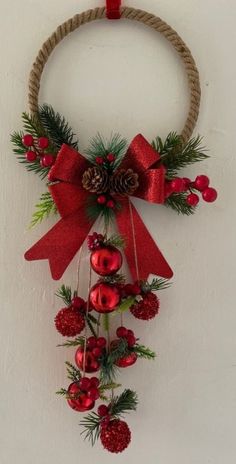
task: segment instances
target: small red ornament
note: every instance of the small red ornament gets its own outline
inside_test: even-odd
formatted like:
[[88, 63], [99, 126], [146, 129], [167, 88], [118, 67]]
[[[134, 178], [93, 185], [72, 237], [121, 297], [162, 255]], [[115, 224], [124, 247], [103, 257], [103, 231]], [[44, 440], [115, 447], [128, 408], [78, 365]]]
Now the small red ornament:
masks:
[[90, 380], [90, 386], [94, 388], [97, 388], [97, 390], [100, 384], [100, 380], [96, 377], [91, 377]]
[[34, 142], [33, 136], [30, 134], [25, 134], [22, 138], [22, 142], [26, 147], [30, 147], [33, 146]]
[[109, 313], [115, 310], [119, 304], [121, 299], [120, 293], [118, 288], [114, 285], [101, 282], [96, 284], [91, 288], [89, 296], [90, 302], [92, 306], [97, 312], [102, 313]]
[[218, 195], [217, 191], [213, 188], [210, 188], [210, 187], [203, 191], [202, 196], [203, 200], [210, 203], [215, 201], [217, 199]]
[[88, 377], [84, 377], [80, 379], [79, 383], [79, 387], [83, 392], [87, 392], [90, 388], [91, 386], [91, 382], [89, 378]]
[[94, 400], [100, 399], [98, 398], [100, 397], [99, 390], [97, 388], [93, 387], [91, 388], [90, 388], [87, 394], [89, 398], [93, 399]]
[[111, 163], [115, 161], [115, 155], [113, 153], [109, 153], [107, 156], [107, 160]]
[[76, 296], [72, 299], [71, 305], [72, 303], [73, 308], [74, 308], [78, 310], [82, 310], [84, 309], [86, 305], [85, 300], [80, 297]]
[[59, 311], [55, 318], [55, 324], [56, 328], [58, 331], [60, 333], [64, 336], [70, 337], [74, 337], [82, 332], [85, 326], [85, 322], [84, 317], [79, 311], [73, 308], [69, 307], [68, 308], [64, 308]]
[[137, 283], [133, 284], [126, 284], [123, 289], [126, 296], [133, 296], [140, 295], [141, 291], [141, 288], [139, 284]]
[[55, 160], [55, 157], [51, 154], [46, 154], [42, 157], [41, 162], [42, 166], [45, 167], [50, 167], [54, 164]]
[[101, 205], [104, 205], [106, 203], [106, 199], [105, 195], [99, 195], [97, 199], [97, 203]]
[[189, 178], [184, 177], [183, 179], [185, 187], [185, 191], [189, 189], [191, 183], [191, 179]]
[[87, 348], [91, 350], [97, 346], [97, 338], [93, 336], [92, 336], [88, 338], [87, 341]]
[[88, 247], [90, 251], [93, 251], [98, 249], [102, 247], [104, 242], [104, 236], [101, 234], [97, 234], [95, 231], [93, 234], [88, 236], [87, 243], [88, 241]]
[[134, 317], [138, 319], [145, 320], [149, 320], [154, 318], [158, 313], [160, 304], [158, 298], [155, 293], [149, 292], [143, 295], [143, 299], [139, 302], [131, 306], [130, 310]]
[[95, 402], [92, 398], [90, 398], [84, 393], [81, 390], [78, 382], [74, 382], [69, 386], [68, 390], [68, 394], [71, 398], [70, 397], [67, 401], [70, 407], [76, 411], [81, 412], [85, 412], [90, 410], [94, 408]]
[[119, 419], [115, 419], [110, 421], [106, 427], [101, 428], [100, 438], [102, 444], [105, 449], [112, 453], [119, 453], [124, 451], [128, 446], [131, 440], [131, 433], [127, 423]]
[[199, 196], [197, 194], [193, 193], [192, 193], [187, 196], [186, 201], [189, 206], [196, 207], [199, 202]]
[[86, 374], [87, 373], [91, 373], [96, 372], [98, 371], [100, 367], [100, 363], [91, 351], [87, 349], [86, 349], [85, 353], [83, 347], [79, 347], [76, 352], [75, 355], [75, 360], [76, 364], [81, 370], [85, 369]]
[[121, 326], [122, 327], [118, 327], [116, 331], [116, 333], [117, 337], [122, 338], [126, 338], [127, 334], [128, 334], [128, 330], [125, 327]]
[[29, 150], [30, 151], [26, 152], [25, 156], [28, 162], [32, 162], [36, 160], [37, 158], [37, 153], [35, 151]]
[[97, 340], [97, 347], [101, 348], [105, 348], [107, 343], [106, 339], [103, 337], [99, 337]]
[[102, 348], [95, 346], [97, 347], [93, 348], [92, 352], [96, 358], [99, 358], [102, 354], [102, 350], [103, 352]]
[[91, 253], [90, 261], [92, 269], [99, 275], [104, 276], [112, 275], [118, 272], [122, 265], [123, 260], [121, 252], [113, 246], [107, 246], [96, 250]]
[[[130, 352], [116, 361], [115, 363], [118, 367], [122, 368], [126, 368], [131, 366], [136, 363], [136, 362], [138, 358], [137, 354], [134, 352], [130, 351]], [[110, 347], [111, 351], [117, 348], [118, 344], [119, 344], [119, 340], [116, 339], [111, 342]], [[128, 335], [127, 336], [128, 338]]]
[[101, 157], [96, 157], [95, 162], [96, 160], [96, 164], [101, 165], [104, 163], [104, 159]]
[[203, 191], [209, 186], [210, 180], [206, 175], [200, 175], [198, 176], [197, 176], [194, 182], [194, 187], [201, 192]]
[[107, 406], [104, 404], [103, 404], [99, 406], [97, 412], [100, 417], [104, 417], [107, 416], [108, 412], [109, 414], [109, 410], [108, 406]]
[[38, 140], [38, 146], [40, 149], [44, 149], [48, 148], [49, 144], [49, 139], [46, 137], [40, 137]]
[[115, 206], [115, 202], [112, 200], [108, 200], [106, 204], [107, 207], [111, 209], [113, 209]]
[[178, 177], [177, 177], [171, 181], [171, 185], [172, 191], [176, 193], [180, 193], [184, 191], [185, 189], [185, 183], [183, 179]]

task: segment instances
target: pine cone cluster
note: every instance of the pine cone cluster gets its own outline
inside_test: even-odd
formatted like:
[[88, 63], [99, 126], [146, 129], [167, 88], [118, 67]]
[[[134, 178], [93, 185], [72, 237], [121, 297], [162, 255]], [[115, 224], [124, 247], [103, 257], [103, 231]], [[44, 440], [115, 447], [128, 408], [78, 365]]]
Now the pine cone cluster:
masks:
[[94, 166], [87, 169], [84, 173], [82, 179], [82, 184], [85, 189], [92, 193], [100, 194], [108, 192], [124, 196], [127, 195], [131, 195], [135, 192], [139, 185], [138, 178], [138, 174], [131, 169], [122, 169], [110, 176], [106, 170], [99, 167]]
[[106, 193], [109, 189], [109, 176], [107, 171], [99, 167], [94, 166], [87, 169], [84, 173], [82, 179], [82, 184], [85, 189], [92, 193], [98, 193], [96, 194]]

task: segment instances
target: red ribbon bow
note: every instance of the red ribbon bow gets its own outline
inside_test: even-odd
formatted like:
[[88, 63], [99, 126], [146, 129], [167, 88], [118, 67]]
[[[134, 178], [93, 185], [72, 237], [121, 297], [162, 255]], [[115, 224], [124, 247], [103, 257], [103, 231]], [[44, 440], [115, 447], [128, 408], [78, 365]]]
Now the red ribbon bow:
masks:
[[[48, 259], [53, 279], [59, 280], [87, 236], [93, 223], [87, 216], [86, 205], [89, 194], [82, 186], [82, 176], [90, 163], [77, 151], [66, 145], [62, 145], [57, 157], [55, 164], [51, 169], [49, 175], [49, 181], [59, 181], [49, 187], [50, 191], [59, 211], [61, 218], [58, 223], [31, 248], [26, 253], [24, 257], [28, 260]], [[173, 273], [151, 236], [134, 206], [127, 197], [119, 198], [122, 208], [115, 214], [119, 231], [126, 239], [125, 255], [133, 278], [137, 280], [136, 261], [138, 261], [140, 267], [139, 274], [139, 279], [147, 279], [150, 273], [167, 278], [172, 277]], [[159, 159], [159, 155], [140, 133], [133, 140], [120, 166], [125, 169], [132, 168], [139, 176], [139, 188], [135, 191], [134, 196], [153, 203], [164, 203], [164, 190], [165, 170], [163, 166], [155, 167]], [[134, 245], [133, 230], [135, 233], [136, 251]]]

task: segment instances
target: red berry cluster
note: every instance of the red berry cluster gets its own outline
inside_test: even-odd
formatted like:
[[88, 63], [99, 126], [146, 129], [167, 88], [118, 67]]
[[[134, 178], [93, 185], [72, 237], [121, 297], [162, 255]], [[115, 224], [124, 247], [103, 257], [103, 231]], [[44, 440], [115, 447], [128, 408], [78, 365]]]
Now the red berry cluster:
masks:
[[29, 149], [25, 154], [25, 156], [27, 161], [32, 163], [38, 159], [40, 159], [40, 163], [42, 167], [46, 167], [44, 168], [50, 167], [54, 164], [55, 160], [55, 156], [53, 154], [49, 153], [45, 153], [45, 150], [47, 150], [49, 146], [49, 139], [46, 137], [40, 137], [36, 139], [30, 134], [26, 134], [22, 137], [22, 141], [23, 145]]
[[[113, 153], [109, 153], [104, 156], [97, 156], [95, 160], [97, 165], [102, 166], [106, 169], [109, 170], [112, 168], [114, 163], [116, 159], [116, 157]], [[101, 194], [103, 195], [98, 195], [97, 199], [97, 203], [102, 206], [105, 206], [110, 209], [114, 209], [115, 207], [115, 202], [113, 198], [109, 195]]]
[[113, 153], [109, 153], [103, 157], [101, 156], [96, 157], [95, 162], [96, 160], [96, 164], [101, 165], [102, 165], [107, 168], [109, 168], [114, 162], [116, 158], [116, 157]]
[[205, 175], [200, 175], [196, 177], [195, 181], [191, 181], [191, 179], [187, 178], [183, 178], [177, 177], [172, 180], [165, 183], [165, 196], [166, 198], [170, 197], [173, 193], [180, 193], [189, 191], [189, 194], [186, 199], [187, 204], [195, 208], [199, 202], [199, 196], [191, 190], [197, 190], [202, 193], [203, 200], [210, 203], [215, 201], [218, 195], [216, 190], [210, 186], [210, 179]]
[[88, 246], [89, 250], [92, 251], [99, 249], [103, 245], [104, 241], [104, 236], [101, 234], [99, 234], [95, 232], [91, 235], [88, 235], [88, 240], [87, 238]]
[[105, 206], [110, 209], [114, 209], [116, 204], [114, 200], [109, 196], [102, 194], [97, 197], [97, 202], [100, 206], [101, 205]]
[[68, 395], [68, 403], [70, 407], [76, 411], [80, 412], [84, 412], [94, 408], [95, 402], [100, 397], [100, 393], [99, 388], [100, 382], [97, 377], [87, 378], [89, 377], [83, 377], [77, 382], [73, 382], [69, 387], [67, 391]]
[[136, 344], [136, 338], [133, 331], [126, 328], [122, 326], [118, 328], [117, 327], [116, 334], [118, 338], [123, 338], [127, 340], [128, 347], [131, 348]]
[[75, 360], [76, 364], [81, 370], [85, 370], [85, 372], [90, 373], [98, 371], [100, 367], [100, 359], [105, 349], [107, 343], [105, 337], [99, 337], [97, 338], [92, 336], [87, 339], [86, 344], [86, 349], [84, 349], [84, 346], [80, 346], [77, 350], [75, 354]]

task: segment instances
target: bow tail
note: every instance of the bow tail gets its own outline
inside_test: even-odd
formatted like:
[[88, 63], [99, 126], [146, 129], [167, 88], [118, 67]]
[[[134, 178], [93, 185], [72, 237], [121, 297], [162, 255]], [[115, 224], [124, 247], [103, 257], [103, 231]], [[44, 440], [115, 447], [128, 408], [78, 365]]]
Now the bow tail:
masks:
[[75, 255], [80, 248], [88, 234], [92, 226], [92, 222], [88, 219], [83, 207], [71, 215], [61, 219], [56, 225], [25, 253], [25, 259], [30, 261], [35, 260], [48, 259], [51, 271], [52, 277], [55, 280], [59, 280]]
[[[156, 244], [150, 234], [132, 203], [129, 204], [129, 200], [125, 198], [122, 202], [122, 207], [116, 217], [119, 232], [125, 237], [126, 243], [125, 254], [131, 274], [134, 280], [137, 280], [136, 259], [138, 264], [139, 272], [139, 279], [144, 280], [148, 278], [149, 274], [153, 274], [168, 279], [173, 276], [173, 272]], [[135, 235], [136, 248], [135, 250], [133, 232]]]

